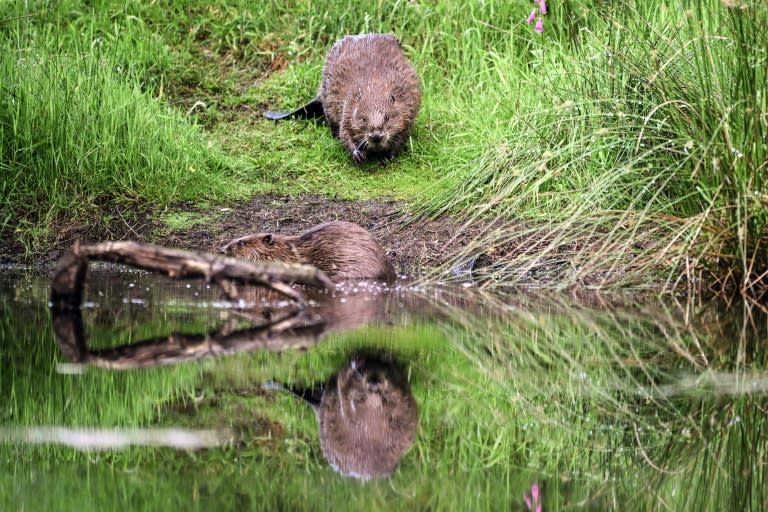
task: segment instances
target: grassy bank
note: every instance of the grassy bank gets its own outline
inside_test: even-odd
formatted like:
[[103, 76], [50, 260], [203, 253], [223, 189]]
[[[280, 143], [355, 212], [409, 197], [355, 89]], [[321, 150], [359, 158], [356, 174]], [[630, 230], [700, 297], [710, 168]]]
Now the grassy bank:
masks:
[[[0, 6], [0, 95], [0, 164], [3, 175], [0, 229], [21, 239], [31, 255], [45, 250], [68, 226], [99, 221], [103, 212], [157, 212], [180, 202], [226, 202], [260, 192], [318, 192], [348, 198], [392, 196], [418, 203], [424, 215], [453, 214], [462, 222], [496, 221], [455, 259], [456, 266], [483, 252], [492, 263], [483, 270], [490, 286], [524, 282], [533, 274], [560, 269], [538, 285], [649, 286], [670, 290], [705, 280], [708, 287], [760, 296], [767, 276], [768, 196], [765, 174], [767, 132], [765, 82], [768, 10], [762, 2], [695, 2], [643, 3], [559, 2], [543, 17], [544, 31], [539, 35], [525, 22], [529, 3], [382, 2], [375, 4], [328, 4], [322, 11], [310, 2], [179, 2], [151, 3], [102, 0], [85, 6], [76, 1], [8, 3]], [[409, 151], [388, 167], [354, 166], [321, 123], [265, 123], [260, 113], [267, 108], [290, 109], [314, 96], [325, 52], [338, 36], [366, 31], [390, 31], [399, 35], [422, 77], [425, 99]]]

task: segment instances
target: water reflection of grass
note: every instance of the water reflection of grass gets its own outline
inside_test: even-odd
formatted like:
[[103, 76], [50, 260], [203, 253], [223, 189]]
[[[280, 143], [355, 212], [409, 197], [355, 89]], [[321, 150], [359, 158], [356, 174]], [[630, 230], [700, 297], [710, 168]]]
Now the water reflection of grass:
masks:
[[672, 504], [675, 510], [761, 510], [766, 504], [765, 477], [765, 464], [768, 453], [766, 445], [766, 399], [742, 394], [727, 400], [709, 399], [679, 404], [681, 414], [686, 414], [692, 426], [686, 427], [683, 421], [672, 422], [670, 435], [659, 440], [646, 455], [657, 468], [648, 467], [640, 474], [648, 489], [658, 489], [657, 502]]
[[[26, 325], [45, 326], [48, 312], [41, 308], [29, 311], [29, 324], [3, 321], [3, 339], [19, 339], [19, 343], [7, 348], [2, 387], [9, 413], [4, 426], [45, 425], [98, 426], [150, 426], [165, 425], [210, 428], [234, 427], [242, 436], [234, 446], [187, 454], [159, 448], [139, 448], [107, 453], [83, 453], [59, 446], [1, 446], [5, 478], [0, 479], [1, 494], [31, 507], [70, 508], [86, 502], [101, 510], [119, 493], [136, 503], [224, 506], [228, 503], [256, 503], [268, 508], [314, 508], [306, 504], [343, 503], [342, 509], [357, 509], [371, 502], [375, 508], [384, 508], [394, 498], [419, 507], [451, 508], [471, 488], [480, 491], [488, 504], [509, 506], [509, 495], [490, 493], [489, 481], [508, 482], [509, 466], [492, 466], [476, 457], [479, 445], [493, 444], [492, 435], [486, 433], [463, 442], [467, 419], [474, 417], [472, 402], [461, 398], [475, 378], [473, 365], [451, 347], [434, 325], [382, 327], [329, 336], [311, 352], [257, 353], [203, 363], [133, 372], [114, 372], [92, 369], [81, 375], [57, 375], [55, 369], [60, 356], [49, 328], [30, 331]], [[320, 456], [314, 415], [308, 407], [289, 394], [260, 392], [259, 383], [267, 379], [307, 385], [325, 381], [357, 348], [375, 346], [393, 352], [405, 361], [421, 411], [422, 433], [392, 480], [366, 484], [338, 477]], [[464, 484], [446, 490], [442, 476], [460, 475]], [[151, 332], [159, 325], [143, 327]]]
[[[732, 383], [762, 373], [766, 356], [746, 330], [727, 328], [719, 309], [692, 310], [688, 324], [675, 305], [666, 310], [651, 305], [617, 308], [548, 297], [479, 298], [472, 307], [466, 297], [439, 297], [431, 307], [436, 316], [427, 322], [410, 313], [393, 324], [330, 334], [309, 352], [253, 353], [199, 363], [128, 372], [90, 370], [82, 375], [58, 375], [54, 369], [60, 357], [47, 324], [46, 307], [2, 308], [0, 336], [4, 341], [0, 371], [3, 425], [158, 426], [236, 429], [240, 441], [224, 448], [188, 453], [159, 448], [134, 448], [120, 452], [83, 453], [60, 447], [0, 446], [0, 497], [32, 509], [109, 509], [118, 501], [139, 507], [297, 509], [391, 509], [394, 503], [406, 509], [515, 509], [534, 480], [541, 485], [544, 510], [582, 508], [597, 510], [719, 510], [732, 506], [739, 510], [758, 510], [765, 501], [766, 401], [760, 394], [747, 394]], [[260, 383], [269, 379], [308, 386], [326, 380], [356, 348], [375, 346], [392, 352], [404, 360], [421, 413], [420, 432], [391, 480], [362, 483], [336, 475], [321, 457], [313, 412], [289, 393], [263, 393]], [[131, 331], [131, 336], [156, 335], [162, 330], [162, 319]], [[753, 317], [760, 339], [764, 339], [765, 322]], [[186, 327], [207, 329], [207, 320]], [[106, 336], [103, 324], [93, 336]]]
[[[493, 396], [482, 384], [487, 383], [476, 366], [454, 347], [436, 325], [418, 323], [404, 328], [366, 328], [348, 333], [330, 336], [307, 354], [285, 353], [277, 365], [273, 354], [258, 354], [245, 358], [234, 358], [218, 363], [214, 371], [206, 372], [204, 388], [212, 404], [201, 403], [200, 408], [186, 419], [191, 425], [214, 424], [233, 415], [278, 418], [285, 430], [281, 439], [246, 441], [247, 451], [237, 450], [237, 460], [250, 459], [252, 464], [247, 471], [255, 478], [250, 495], [302, 508], [313, 502], [323, 509], [331, 503], [344, 510], [357, 510], [363, 507], [386, 509], [394, 499], [406, 508], [421, 509], [429, 508], [450, 509], [456, 507], [490, 509], [506, 508], [522, 500], [521, 490], [530, 483], [529, 473], [512, 462], [516, 447], [499, 444], [495, 434], [500, 418], [498, 412], [477, 406]], [[414, 446], [403, 459], [401, 467], [389, 481], [376, 481], [365, 484], [336, 476], [319, 454], [315, 419], [310, 409], [289, 395], [254, 393], [253, 382], [276, 380], [307, 385], [322, 382], [347, 360], [349, 354], [362, 347], [376, 347], [394, 353], [405, 362], [420, 410], [420, 432]], [[217, 467], [229, 472], [240, 463], [213, 453]], [[280, 490], [275, 490], [275, 482], [280, 482]]]
[[131, 426], [141, 426], [155, 416], [159, 405], [182, 392], [184, 388], [199, 379], [200, 370], [194, 366], [179, 366], [165, 370], [156, 368], [134, 372], [111, 372], [92, 370], [76, 375], [62, 375], [57, 373], [57, 363], [62, 359], [50, 326], [49, 312], [43, 304], [25, 310], [16, 309], [3, 314], [0, 326], [0, 337], [3, 341], [0, 393], [4, 405], [2, 416], [4, 425]]
[[[723, 351], [721, 324], [682, 323], [679, 314], [664, 315], [663, 310], [639, 308], [633, 311], [607, 309], [598, 311], [549, 304], [546, 309], [497, 304], [499, 315], [491, 329], [485, 321], [455, 312], [462, 325], [450, 336], [478, 363], [489, 380], [487, 386], [516, 406], [516, 426], [497, 430], [502, 445], [517, 446], [524, 464], [547, 475], [547, 479], [579, 482], [573, 499], [602, 502], [604, 507], [623, 509], [627, 500], [631, 500], [631, 509], [721, 510], [736, 504], [739, 510], [758, 510], [766, 498], [764, 487], [766, 404], [760, 387], [766, 354], [744, 350], [765, 328], [758, 324], [758, 330]], [[729, 372], [726, 379], [708, 377], [717, 370]], [[732, 383], [758, 376], [758, 380], [739, 387]], [[696, 386], [690, 386], [692, 376], [698, 378]]]

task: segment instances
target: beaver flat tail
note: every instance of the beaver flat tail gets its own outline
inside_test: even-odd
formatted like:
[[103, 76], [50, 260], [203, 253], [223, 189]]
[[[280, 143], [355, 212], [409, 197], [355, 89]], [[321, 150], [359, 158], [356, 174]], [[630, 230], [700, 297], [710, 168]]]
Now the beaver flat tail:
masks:
[[278, 121], [278, 120], [300, 118], [310, 119], [321, 118], [325, 115], [322, 102], [317, 99], [315, 99], [291, 112], [267, 111], [263, 115], [268, 119]]

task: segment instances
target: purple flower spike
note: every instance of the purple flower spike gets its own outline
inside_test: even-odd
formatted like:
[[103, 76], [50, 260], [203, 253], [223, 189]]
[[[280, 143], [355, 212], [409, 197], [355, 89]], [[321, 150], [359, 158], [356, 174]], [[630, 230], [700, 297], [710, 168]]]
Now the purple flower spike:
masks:
[[540, 0], [539, 4], [539, 8], [542, 15], [546, 15], [547, 13], [547, 6], [545, 2], [545, 0]]
[[533, 499], [537, 499], [539, 496], [539, 488], [537, 484], [533, 484], [531, 488], [531, 496]]
[[536, 16], [536, 9], [533, 9], [527, 19], [527, 23], [530, 24], [533, 22]]
[[541, 18], [539, 18], [534, 28], [535, 32], [539, 33], [543, 32], [543, 23]]

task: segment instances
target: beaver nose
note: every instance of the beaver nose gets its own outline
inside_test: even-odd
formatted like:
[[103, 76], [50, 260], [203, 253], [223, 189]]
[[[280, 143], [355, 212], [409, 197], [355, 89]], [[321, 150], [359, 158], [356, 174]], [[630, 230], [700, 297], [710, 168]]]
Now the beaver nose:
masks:
[[376, 131], [371, 133], [369, 139], [374, 143], [380, 143], [383, 139], [383, 134], [380, 132]]

